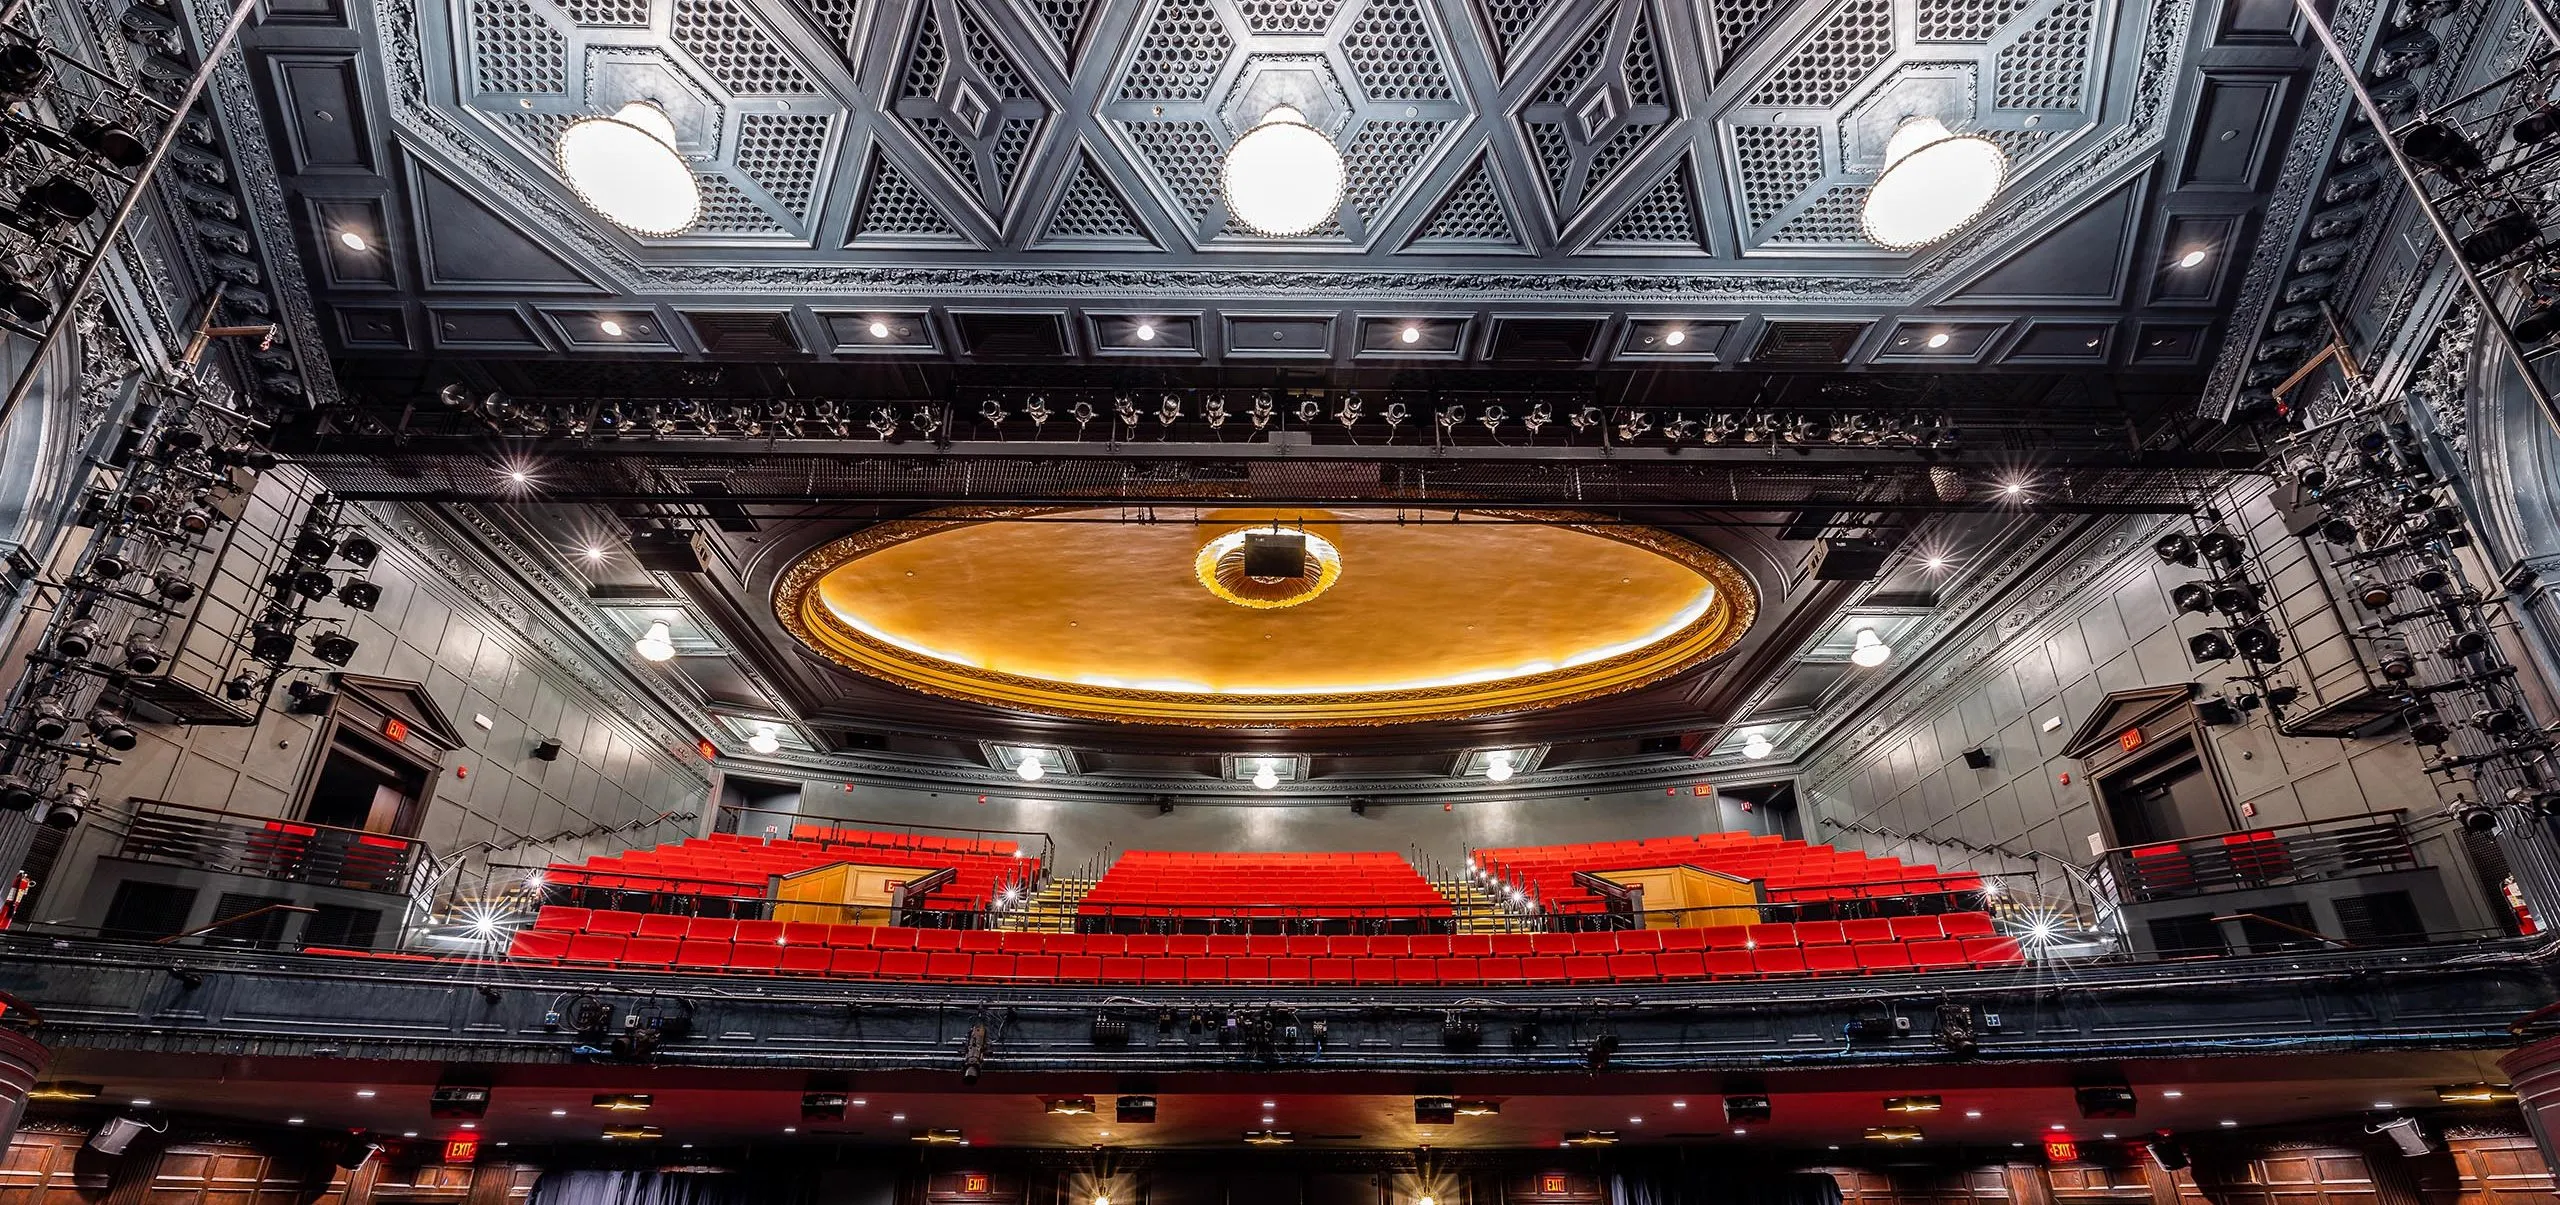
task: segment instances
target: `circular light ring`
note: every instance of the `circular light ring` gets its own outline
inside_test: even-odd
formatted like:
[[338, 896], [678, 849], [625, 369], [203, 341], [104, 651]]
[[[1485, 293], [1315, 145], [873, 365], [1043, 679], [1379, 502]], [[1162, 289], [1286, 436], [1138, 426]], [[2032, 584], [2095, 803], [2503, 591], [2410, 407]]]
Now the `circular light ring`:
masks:
[[1297, 237], [1313, 232], [1338, 214], [1344, 198], [1345, 172], [1341, 149], [1293, 108], [1280, 105], [1234, 143], [1223, 158], [1220, 171], [1222, 193], [1229, 214], [1255, 232], [1270, 237]]
[[653, 238], [682, 234], [698, 221], [701, 211], [701, 187], [675, 144], [675, 130], [661, 109], [643, 102], [632, 102], [609, 117], [589, 117], [564, 128], [554, 145], [555, 161], [564, 180], [585, 206], [631, 233]]
[[1979, 136], [1950, 134], [1936, 119], [1923, 117], [1907, 120], [1888, 145], [1888, 163], [1871, 188], [1860, 211], [1860, 229], [1868, 240], [1889, 250], [1912, 251], [1943, 241], [1982, 215], [2005, 182], [2008, 157], [1997, 144]]
[[1342, 575], [1342, 562], [1337, 548], [1316, 534], [1298, 531], [1305, 543], [1310, 575], [1282, 578], [1252, 577], [1245, 575], [1243, 545], [1247, 534], [1270, 530], [1264, 526], [1228, 532], [1209, 541], [1196, 556], [1193, 569], [1204, 587], [1218, 597], [1236, 605], [1256, 609], [1276, 609], [1296, 606], [1314, 599], [1332, 587]]

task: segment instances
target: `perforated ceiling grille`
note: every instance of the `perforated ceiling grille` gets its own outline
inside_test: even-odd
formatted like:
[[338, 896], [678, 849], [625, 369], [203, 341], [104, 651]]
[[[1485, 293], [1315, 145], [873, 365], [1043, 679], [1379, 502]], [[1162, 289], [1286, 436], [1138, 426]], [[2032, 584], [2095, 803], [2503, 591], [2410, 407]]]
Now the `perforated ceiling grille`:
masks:
[[1635, 105], [1652, 105], [1667, 104], [1670, 98], [1660, 57], [1654, 43], [1649, 12], [1639, 11], [1623, 66], [1623, 75], [1629, 103]]
[[1340, 6], [1338, 0], [1241, 0], [1237, 9], [1248, 30], [1257, 35], [1305, 35], [1323, 32]]
[[1344, 42], [1345, 53], [1364, 91], [1375, 100], [1444, 100], [1453, 94], [1429, 25], [1417, 0], [1371, 0], [1352, 26]]
[[1679, 245], [1695, 248], [1699, 243], [1694, 201], [1689, 185], [1684, 161], [1614, 223], [1599, 241], [1605, 244], [1634, 245]]
[[649, 0], [556, 0], [564, 12], [580, 25], [606, 27], [642, 27], [648, 24], [650, 9]]
[[1234, 44], [1207, 0], [1166, 0], [1157, 10], [1117, 93], [1124, 100], [1202, 101]]
[[998, 40], [975, 13], [964, 7], [960, 11], [970, 58], [1001, 100], [1035, 99], [1036, 95], [1018, 68], [1002, 48]]
[[1635, 152], [1645, 144], [1659, 127], [1651, 124], [1632, 124], [1621, 128], [1610, 140], [1593, 151], [1583, 194], [1586, 198], [1603, 187]]
[[1890, 0], [1849, 0], [1790, 54], [1778, 71], [1753, 92], [1746, 104], [1759, 107], [1816, 109], [1834, 106], [1859, 82], [1889, 58], [1894, 48]]
[[1417, 242], [1459, 242], [1516, 244], [1519, 239], [1509, 213], [1496, 192], [1488, 164], [1479, 159], [1441, 201], [1416, 238]]
[[1403, 184], [1413, 164], [1419, 162], [1448, 123], [1439, 121], [1372, 121], [1364, 125], [1345, 153], [1345, 197], [1366, 224], [1375, 225], [1381, 205]]
[[1563, 104], [1568, 102], [1605, 60], [1609, 24], [1603, 20], [1558, 67], [1534, 98], [1533, 103], [1546, 104]]
[[1507, 67], [1512, 62], [1516, 48], [1533, 32], [1540, 18], [1551, 6], [1542, 0], [1479, 0], [1477, 8], [1489, 37], [1502, 64]]
[[1774, 244], [1808, 244], [1863, 247], [1869, 245], [1858, 223], [1858, 214], [1867, 190], [1865, 186], [1841, 185], [1833, 188], [1787, 221], [1765, 241]]
[[812, 81], [738, 0], [675, 0], [669, 40], [699, 61], [712, 78], [732, 94], [747, 96], [810, 94], [818, 90]]
[[2078, 107], [2082, 101], [2093, 28], [2094, 0], [2064, 0], [1997, 55], [1995, 106], [2016, 109], [2068, 109]]
[[1033, 9], [1070, 55], [1077, 47], [1084, 23], [1091, 8], [1090, 0], [1034, 0]]
[[930, 99], [937, 93], [949, 62], [949, 46], [942, 34], [936, 10], [928, 4], [921, 7], [918, 28], [910, 49], [907, 69], [902, 79], [902, 95], [909, 99]]
[[1098, 167], [1088, 157], [1080, 154], [1072, 175], [1039, 235], [1039, 241], [1077, 240], [1152, 241]]
[[798, 0], [799, 5], [828, 33], [840, 52], [851, 53], [862, 26], [861, 0]]
[[566, 38], [525, 0], [472, 0], [467, 9], [472, 31], [472, 62], [475, 85], [482, 93], [564, 93]]
[[748, 196], [724, 175], [702, 174], [697, 177], [701, 191], [702, 213], [691, 233], [710, 235], [775, 234], [787, 232], [766, 208]]
[[741, 116], [736, 164], [796, 217], [807, 215], [832, 120], [829, 116], [751, 113]]
[[1223, 152], [1205, 121], [1125, 122], [1125, 129], [1196, 227], [1221, 200], [1218, 169]]
[[975, 149], [942, 119], [934, 116], [908, 117], [907, 123], [920, 139], [952, 172], [955, 178], [972, 194], [979, 192], [981, 183]]
[[902, 236], [949, 237], [958, 233], [946, 218], [890, 161], [875, 151], [854, 226], [855, 236]]
[[1778, 5], [1778, 0], [1714, 0], [1710, 9], [1720, 60], [1729, 61], [1739, 49], [1747, 43], [1762, 21]]
[[1571, 148], [1561, 124], [1532, 122], [1525, 125], [1543, 175], [1547, 181], [1551, 195], [1561, 198], [1565, 193], [1571, 165]]
[[2001, 27], [2034, 4], [2037, 0], [1918, 0], [1916, 7], [1916, 35], [1918, 40], [1934, 42], [1987, 42]]
[[1808, 127], [1782, 126], [1745, 126], [1734, 130], [1739, 179], [1749, 226], [1759, 227], [1824, 176], [1820, 130]]

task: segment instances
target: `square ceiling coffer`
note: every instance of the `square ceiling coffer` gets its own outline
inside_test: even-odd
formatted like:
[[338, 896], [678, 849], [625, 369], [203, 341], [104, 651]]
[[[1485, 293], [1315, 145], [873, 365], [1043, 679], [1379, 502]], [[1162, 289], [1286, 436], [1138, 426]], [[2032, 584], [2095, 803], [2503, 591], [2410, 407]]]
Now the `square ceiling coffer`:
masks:
[[1053, 312], [955, 312], [951, 317], [959, 333], [962, 352], [976, 358], [1057, 358], [1067, 354], [1067, 336], [1062, 316]]
[[1496, 320], [1491, 340], [1491, 359], [1506, 361], [1534, 361], [1578, 363], [1589, 359], [1605, 322], [1596, 318], [1503, 318]]
[[1785, 364], [1839, 364], [1844, 362], [1867, 327], [1865, 323], [1819, 322], [1771, 322], [1766, 326], [1751, 358], [1754, 362]]
[[716, 354], [799, 354], [802, 350], [786, 312], [704, 312], [686, 311], [683, 316], [693, 329], [705, 351]]

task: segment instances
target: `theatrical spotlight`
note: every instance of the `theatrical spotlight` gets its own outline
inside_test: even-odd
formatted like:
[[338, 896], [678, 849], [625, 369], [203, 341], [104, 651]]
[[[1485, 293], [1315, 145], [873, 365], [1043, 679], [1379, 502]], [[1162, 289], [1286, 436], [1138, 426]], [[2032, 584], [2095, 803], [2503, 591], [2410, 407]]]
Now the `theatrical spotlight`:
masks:
[[2540, 240], [2540, 229], [2532, 218], [2518, 210], [2509, 208], [2496, 216], [2479, 223], [2457, 243], [2462, 257], [2474, 266], [2487, 267]]
[[30, 705], [29, 732], [41, 741], [59, 741], [68, 734], [71, 722], [67, 707], [59, 697], [47, 695], [35, 699]]
[[2520, 145], [2532, 145], [2547, 141], [2560, 133], [2560, 109], [2546, 104], [2538, 106], [2515, 122], [2511, 131], [2514, 140]]
[[84, 117], [73, 124], [68, 133], [72, 140], [114, 167], [125, 169], [137, 168], [149, 159], [150, 147], [130, 129], [119, 123]]
[[0, 809], [12, 811], [27, 811], [41, 798], [34, 786], [21, 775], [0, 775]]
[[359, 649], [358, 642], [341, 632], [328, 632], [313, 636], [311, 643], [311, 651], [316, 658], [328, 664], [342, 667], [347, 665]]
[[2209, 613], [2214, 609], [2213, 588], [2203, 581], [2191, 581], [2175, 587], [2171, 595], [2172, 604], [2179, 612], [2199, 614]]
[[2465, 802], [2456, 805], [2449, 810], [2452, 817], [2461, 827], [2470, 832], [2485, 834], [2493, 833], [2497, 827], [2497, 818], [2495, 810], [2488, 806], [2474, 802]]
[[2450, 178], [2456, 179], [2483, 166], [2482, 154], [2464, 135], [2448, 123], [2438, 120], [2426, 120], [2404, 127], [2399, 134], [2402, 149], [2409, 158]]
[[51, 59], [40, 49], [31, 45], [14, 43], [0, 49], [0, 96], [19, 97], [29, 95], [42, 86], [52, 73]]
[[21, 216], [31, 224], [46, 226], [84, 221], [96, 212], [98, 205], [96, 195], [89, 189], [65, 175], [54, 175], [32, 186], [22, 195], [19, 206]]
[[2230, 660], [2235, 655], [2231, 642], [2218, 631], [2207, 631], [2191, 637], [2188, 642], [2191, 658], [2198, 663], [2206, 663]]
[[61, 656], [74, 659], [86, 658], [92, 653], [103, 638], [101, 626], [93, 620], [82, 620], [70, 626], [55, 640], [54, 651]]
[[86, 786], [71, 785], [49, 800], [41, 815], [40, 822], [46, 826], [57, 829], [70, 829], [78, 826], [84, 818], [86, 809], [93, 802], [90, 792]]
[[2392, 600], [2393, 591], [2389, 584], [2364, 574], [2357, 574], [2351, 579], [2350, 588], [2359, 602], [2368, 609], [2380, 609], [2388, 606]]
[[99, 743], [113, 750], [124, 751], [136, 748], [139, 736], [119, 710], [102, 707], [94, 710], [86, 718], [86, 726]]
[[162, 599], [175, 603], [183, 603], [193, 598], [196, 593], [195, 585], [186, 573], [173, 569], [166, 569], [153, 575], [154, 589]]
[[124, 667], [128, 673], [145, 676], [157, 673], [166, 663], [167, 655], [163, 649], [149, 637], [139, 632], [128, 638], [124, 644]]
[[30, 325], [44, 322], [52, 316], [55, 306], [38, 278], [11, 271], [0, 271], [0, 309], [5, 309], [11, 317]]
[[2234, 630], [2232, 640], [2233, 644], [2244, 658], [2254, 662], [2271, 662], [2281, 659], [2281, 640], [2264, 623], [2252, 623]]
[[379, 585], [363, 579], [349, 579], [338, 589], [338, 597], [341, 603], [355, 610], [371, 612], [377, 608], [383, 591]]

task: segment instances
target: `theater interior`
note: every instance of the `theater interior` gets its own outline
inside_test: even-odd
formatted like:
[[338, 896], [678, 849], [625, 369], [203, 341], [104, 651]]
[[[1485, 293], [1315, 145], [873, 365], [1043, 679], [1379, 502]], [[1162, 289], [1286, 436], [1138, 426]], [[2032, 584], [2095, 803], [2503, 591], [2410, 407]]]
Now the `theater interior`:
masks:
[[2560, 560], [2560, 7], [2517, 0], [0, 0], [0, 1205], [2555, 1205], [2560, 1113]]

